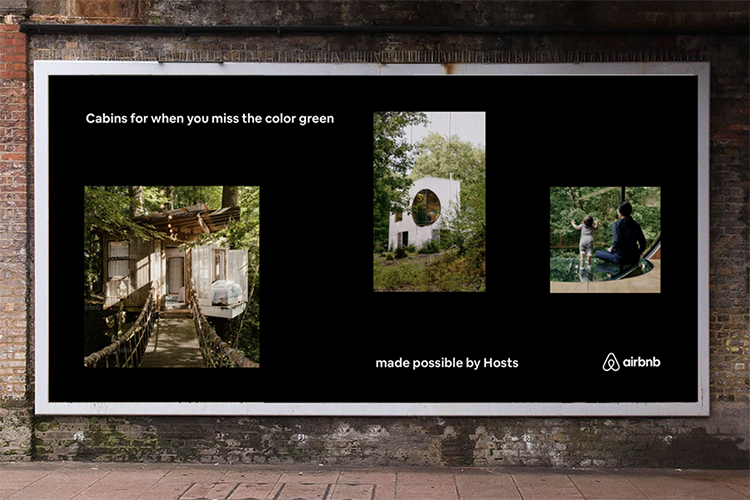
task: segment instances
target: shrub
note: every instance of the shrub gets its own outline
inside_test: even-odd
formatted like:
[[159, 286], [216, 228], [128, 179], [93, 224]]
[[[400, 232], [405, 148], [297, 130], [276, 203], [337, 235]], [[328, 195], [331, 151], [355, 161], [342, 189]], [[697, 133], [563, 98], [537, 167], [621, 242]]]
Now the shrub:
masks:
[[440, 245], [438, 241], [434, 240], [430, 240], [423, 244], [423, 245], [419, 250], [419, 254], [429, 254], [438, 253], [440, 250]]
[[385, 240], [381, 240], [379, 241], [375, 241], [374, 244], [373, 253], [380, 253], [385, 252], [388, 248], [388, 242]]

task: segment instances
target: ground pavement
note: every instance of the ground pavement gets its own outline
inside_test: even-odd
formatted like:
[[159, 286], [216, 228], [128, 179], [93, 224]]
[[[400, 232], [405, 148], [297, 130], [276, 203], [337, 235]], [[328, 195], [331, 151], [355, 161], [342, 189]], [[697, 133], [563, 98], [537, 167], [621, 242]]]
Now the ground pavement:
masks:
[[746, 470], [614, 469], [475, 468], [344, 467], [338, 466], [187, 464], [65, 462], [0, 463], [0, 500], [187, 500], [210, 499], [234, 500], [249, 499], [280, 500], [537, 500], [672, 500], [688, 499], [697, 500], [750, 499], [750, 473]]

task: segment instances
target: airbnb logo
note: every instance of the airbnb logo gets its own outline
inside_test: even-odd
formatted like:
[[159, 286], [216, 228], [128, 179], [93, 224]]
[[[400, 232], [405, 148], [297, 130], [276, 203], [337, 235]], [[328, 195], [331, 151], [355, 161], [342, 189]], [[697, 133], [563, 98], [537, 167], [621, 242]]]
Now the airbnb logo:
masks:
[[617, 359], [613, 353], [609, 353], [604, 362], [603, 369], [605, 371], [619, 371], [620, 365]]
[[[623, 360], [622, 366], [626, 368], [638, 368], [653, 367], [657, 368], [661, 366], [661, 362], [659, 358], [655, 357], [643, 359], [639, 356], [637, 357], [630, 357]], [[621, 366], [617, 358], [611, 351], [607, 356], [602, 367], [604, 371], [611, 371], [615, 372], [619, 371]]]

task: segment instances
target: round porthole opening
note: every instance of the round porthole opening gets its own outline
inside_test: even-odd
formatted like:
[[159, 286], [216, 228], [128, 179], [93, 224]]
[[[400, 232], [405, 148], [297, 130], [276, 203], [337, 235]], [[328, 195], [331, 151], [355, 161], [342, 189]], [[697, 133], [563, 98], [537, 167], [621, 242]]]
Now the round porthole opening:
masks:
[[433, 224], [438, 218], [440, 214], [440, 202], [436, 194], [432, 191], [428, 189], [423, 189], [418, 192], [412, 204], [412, 215], [415, 223], [419, 226], [427, 226]]

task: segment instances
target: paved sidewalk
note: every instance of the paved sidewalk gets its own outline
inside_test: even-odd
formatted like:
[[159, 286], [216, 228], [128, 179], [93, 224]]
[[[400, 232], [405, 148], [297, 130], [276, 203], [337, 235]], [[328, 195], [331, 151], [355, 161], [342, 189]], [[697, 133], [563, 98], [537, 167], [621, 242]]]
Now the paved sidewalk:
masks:
[[544, 500], [590, 499], [602, 500], [647, 500], [689, 499], [698, 500], [750, 499], [750, 472], [746, 470], [612, 469], [480, 468], [442, 468], [236, 465], [162, 464], [70, 462], [0, 463], [0, 500], [196, 500], [200, 499], [329, 500]]

